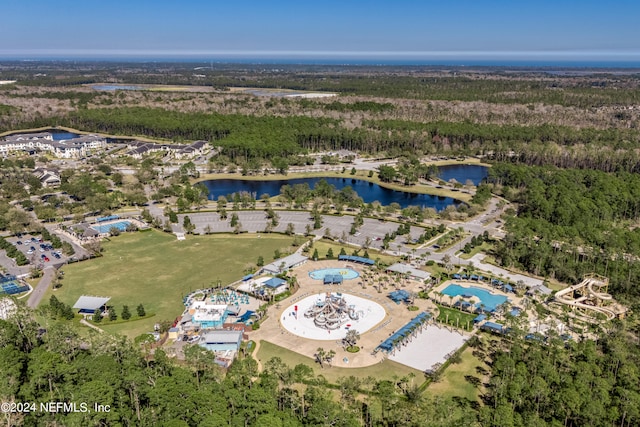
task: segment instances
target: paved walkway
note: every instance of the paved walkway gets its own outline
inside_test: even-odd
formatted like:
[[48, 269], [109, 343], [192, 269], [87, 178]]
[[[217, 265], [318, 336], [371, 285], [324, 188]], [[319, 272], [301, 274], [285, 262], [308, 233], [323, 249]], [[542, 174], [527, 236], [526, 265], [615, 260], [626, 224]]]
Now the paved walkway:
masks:
[[493, 275], [502, 277], [505, 279], [509, 278], [509, 281], [514, 283], [522, 280], [528, 288], [544, 284], [543, 280], [533, 277], [515, 273], [512, 272], [488, 263], [483, 263], [484, 254], [476, 254], [468, 260], [474, 263], [473, 264], [475, 268], [492, 273]]
[[98, 332], [102, 333], [105, 331], [100, 328], [92, 324], [84, 319], [81, 319], [80, 322], [81, 324], [98, 331]]
[[27, 304], [28, 307], [33, 308], [37, 307], [40, 303], [42, 299], [47, 291], [49, 287], [56, 277], [57, 271], [54, 267], [49, 266], [44, 268], [42, 277], [28, 299]]

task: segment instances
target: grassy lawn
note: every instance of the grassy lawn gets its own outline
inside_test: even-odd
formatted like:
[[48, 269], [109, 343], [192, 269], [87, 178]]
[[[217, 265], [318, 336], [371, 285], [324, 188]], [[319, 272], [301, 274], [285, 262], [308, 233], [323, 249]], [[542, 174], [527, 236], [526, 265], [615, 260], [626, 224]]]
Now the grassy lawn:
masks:
[[[133, 315], [133, 321], [111, 325], [106, 321], [99, 326], [110, 332], [122, 333], [130, 337], [152, 330], [153, 324], [161, 320], [172, 320], [183, 312], [182, 297], [194, 290], [210, 286], [219, 280], [225, 285], [241, 278], [246, 264], [255, 263], [259, 255], [270, 261], [276, 249], [282, 250], [290, 245], [292, 238], [280, 235], [270, 235], [259, 238], [254, 234], [235, 236], [221, 234], [205, 236], [188, 236], [186, 241], [177, 241], [175, 236], [153, 230], [143, 233], [126, 233], [103, 243], [104, 257], [64, 266], [65, 275], [62, 287], [54, 293], [61, 302], [73, 305], [80, 295], [107, 296], [112, 298], [110, 302], [120, 315], [123, 305], [128, 305]], [[153, 317], [136, 321], [135, 307], [142, 302], [147, 313], [156, 313]]]
[[492, 243], [484, 242], [479, 246], [477, 246], [472, 249], [470, 253], [466, 254], [467, 253], [461, 252], [458, 256], [462, 259], [467, 260], [474, 256], [475, 255], [481, 252], [487, 253], [488, 252], [494, 248], [494, 246]]
[[298, 364], [305, 364], [311, 367], [316, 375], [322, 375], [331, 383], [335, 384], [340, 377], [354, 376], [363, 379], [371, 376], [379, 380], [393, 380], [394, 376], [402, 377], [412, 373], [416, 375], [414, 380], [417, 385], [424, 383], [424, 376], [422, 372], [389, 360], [368, 367], [358, 368], [349, 368], [327, 367], [323, 369], [312, 359], [266, 341], [260, 341], [260, 345], [256, 358], [264, 363], [274, 357], [280, 357], [285, 364], [292, 368]]
[[467, 322], [471, 328], [473, 323], [473, 321], [477, 316], [476, 314], [466, 313], [456, 309], [438, 305], [439, 310], [439, 314], [437, 320], [446, 324], [447, 318], [450, 325], [454, 326], [459, 325], [460, 328], [466, 328]]
[[473, 376], [484, 381], [481, 375], [477, 373], [476, 368], [481, 367], [488, 370], [487, 364], [472, 355], [473, 349], [468, 346], [461, 355], [461, 362], [457, 364], [450, 364], [446, 369], [439, 382], [431, 383], [427, 388], [426, 393], [433, 396], [454, 397], [458, 397], [465, 398], [471, 401], [478, 401], [482, 386], [479, 388], [473, 385], [466, 377]]
[[[331, 247], [336, 260], [342, 248], [344, 248], [347, 254], [351, 255], [354, 250], [358, 248], [329, 241], [323, 239], [314, 243], [313, 247], [309, 254], [310, 258], [314, 249], [318, 249], [319, 260], [323, 260], [326, 259], [326, 254]], [[399, 261], [399, 257], [383, 254], [373, 249], [368, 249], [367, 251], [371, 259], [376, 260], [380, 259], [381, 262], [389, 265]], [[364, 249], [360, 249], [359, 256], [363, 256], [365, 251]]]

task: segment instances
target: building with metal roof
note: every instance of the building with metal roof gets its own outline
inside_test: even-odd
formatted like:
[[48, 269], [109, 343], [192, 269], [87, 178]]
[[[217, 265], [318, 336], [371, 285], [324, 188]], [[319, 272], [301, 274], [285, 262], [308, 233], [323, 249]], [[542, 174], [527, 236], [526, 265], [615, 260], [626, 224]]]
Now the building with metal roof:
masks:
[[412, 279], [420, 281], [429, 280], [431, 276], [428, 272], [415, 268], [410, 265], [402, 263], [396, 263], [388, 267], [387, 266], [387, 271], [398, 273], [409, 276]]
[[243, 335], [242, 331], [220, 330], [212, 330], [206, 332], [197, 344], [204, 348], [211, 351], [229, 351], [227, 350], [237, 351], [240, 347]]
[[278, 259], [267, 265], [262, 268], [262, 272], [270, 273], [274, 275], [280, 274], [290, 269], [303, 264], [308, 260], [308, 257], [295, 253], [286, 257]]
[[73, 309], [78, 309], [80, 313], [85, 314], [92, 314], [98, 309], [103, 309], [106, 305], [110, 299], [110, 297], [84, 296], [83, 294], [76, 302], [73, 306]]

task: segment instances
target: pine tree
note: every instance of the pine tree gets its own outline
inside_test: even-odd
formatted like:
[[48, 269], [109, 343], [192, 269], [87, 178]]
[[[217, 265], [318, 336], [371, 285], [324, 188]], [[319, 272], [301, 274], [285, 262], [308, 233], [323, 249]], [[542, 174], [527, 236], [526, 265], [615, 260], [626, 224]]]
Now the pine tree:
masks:
[[127, 305], [124, 305], [123, 308], [121, 316], [123, 320], [128, 320], [131, 318], [131, 314]]
[[146, 312], [142, 304], [139, 304], [136, 309], [139, 317], [144, 317], [146, 314]]
[[100, 323], [102, 320], [102, 312], [100, 308], [97, 308], [94, 312], [93, 318], [92, 320], [96, 323]]

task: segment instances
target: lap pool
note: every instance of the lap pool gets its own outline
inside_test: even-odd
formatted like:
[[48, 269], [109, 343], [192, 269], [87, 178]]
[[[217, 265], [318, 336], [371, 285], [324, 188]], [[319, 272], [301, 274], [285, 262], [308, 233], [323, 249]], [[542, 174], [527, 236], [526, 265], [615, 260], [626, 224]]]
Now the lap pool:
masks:
[[315, 280], [323, 280], [327, 276], [334, 276], [339, 275], [345, 280], [350, 280], [359, 277], [359, 273], [353, 269], [345, 268], [328, 268], [326, 269], [315, 270], [309, 273], [310, 277]]
[[442, 292], [445, 295], [453, 296], [468, 295], [477, 297], [484, 306], [486, 311], [492, 312], [496, 310], [496, 308], [506, 302], [508, 298], [504, 296], [494, 294], [484, 289], [476, 287], [466, 287], [456, 284], [451, 284], [445, 288]]

